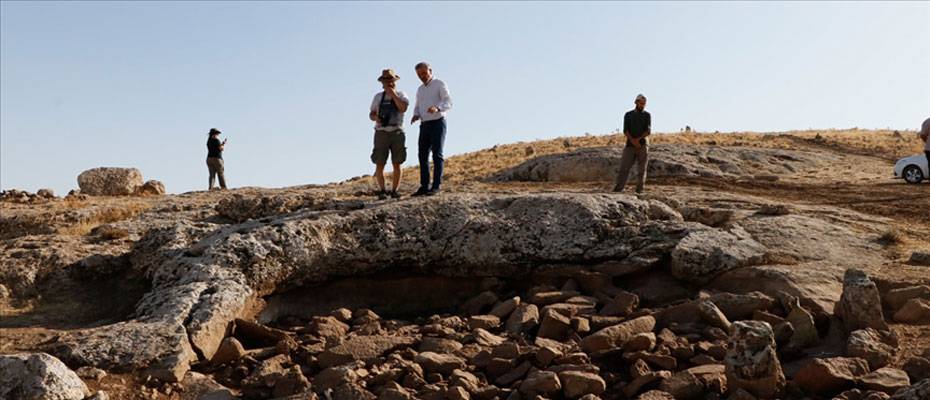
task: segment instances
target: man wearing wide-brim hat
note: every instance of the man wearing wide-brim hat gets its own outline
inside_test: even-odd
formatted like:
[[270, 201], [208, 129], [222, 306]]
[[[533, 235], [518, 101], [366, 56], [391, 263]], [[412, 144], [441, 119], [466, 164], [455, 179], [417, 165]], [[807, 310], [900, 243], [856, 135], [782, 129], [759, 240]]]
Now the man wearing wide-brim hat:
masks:
[[[379, 199], [385, 199], [389, 196], [396, 198], [400, 197], [398, 190], [401, 179], [402, 171], [401, 166], [406, 159], [405, 135], [402, 128], [404, 115], [410, 101], [402, 91], [396, 90], [396, 81], [401, 78], [391, 69], [384, 69], [378, 80], [382, 85], [383, 90], [375, 94], [370, 109], [369, 118], [375, 122], [374, 142], [371, 159], [376, 166], [375, 175], [379, 189], [377, 195]], [[392, 188], [391, 192], [386, 191], [383, 171], [389, 155], [393, 165], [392, 178]]]

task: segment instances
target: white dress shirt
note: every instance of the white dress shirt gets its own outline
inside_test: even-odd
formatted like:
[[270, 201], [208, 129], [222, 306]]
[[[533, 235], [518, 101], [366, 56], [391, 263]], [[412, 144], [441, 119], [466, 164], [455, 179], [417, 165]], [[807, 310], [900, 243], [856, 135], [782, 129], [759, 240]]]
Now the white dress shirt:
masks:
[[[441, 119], [445, 116], [447, 111], [451, 109], [452, 103], [449, 92], [444, 82], [438, 79], [434, 78], [417, 88], [416, 103], [414, 110], [414, 116], [419, 117], [423, 122]], [[440, 112], [432, 113], [428, 112], [429, 108], [434, 106], [438, 108]]]

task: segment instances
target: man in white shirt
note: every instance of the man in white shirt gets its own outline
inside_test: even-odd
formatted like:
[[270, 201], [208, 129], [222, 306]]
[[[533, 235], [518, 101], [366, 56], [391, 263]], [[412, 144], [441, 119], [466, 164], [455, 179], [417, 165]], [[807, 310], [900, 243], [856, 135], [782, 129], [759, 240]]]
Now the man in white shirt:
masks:
[[[386, 199], [389, 195], [393, 198], [399, 198], [400, 196], [397, 190], [400, 183], [402, 172], [401, 165], [406, 158], [405, 135], [402, 128], [404, 113], [408, 109], [409, 101], [405, 94], [395, 88], [396, 82], [400, 77], [391, 69], [385, 69], [377, 80], [382, 83], [383, 91], [376, 93], [371, 103], [369, 117], [375, 124], [374, 144], [371, 159], [376, 166], [375, 176], [380, 189], [377, 194], [380, 200]], [[389, 153], [393, 164], [392, 191], [386, 192], [383, 172]]]
[[[420, 62], [414, 67], [418, 77], [423, 83], [418, 89], [413, 117], [411, 123], [421, 120], [420, 131], [418, 142], [418, 153], [420, 172], [420, 187], [412, 196], [433, 195], [440, 193], [441, 189], [443, 165], [444, 160], [442, 154], [446, 131], [445, 115], [451, 108], [452, 104], [449, 92], [444, 82], [433, 77], [431, 67], [427, 62]], [[433, 180], [430, 186], [429, 157], [432, 151], [433, 167]]]

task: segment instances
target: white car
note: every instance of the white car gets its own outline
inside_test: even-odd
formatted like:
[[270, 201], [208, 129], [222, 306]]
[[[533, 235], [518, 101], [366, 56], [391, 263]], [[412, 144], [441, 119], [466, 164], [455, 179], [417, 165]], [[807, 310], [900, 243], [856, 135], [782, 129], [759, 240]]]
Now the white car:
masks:
[[920, 183], [925, 179], [930, 179], [930, 168], [928, 168], [928, 161], [926, 155], [922, 154], [903, 158], [897, 161], [894, 167], [894, 178], [903, 178], [907, 183], [914, 184]]

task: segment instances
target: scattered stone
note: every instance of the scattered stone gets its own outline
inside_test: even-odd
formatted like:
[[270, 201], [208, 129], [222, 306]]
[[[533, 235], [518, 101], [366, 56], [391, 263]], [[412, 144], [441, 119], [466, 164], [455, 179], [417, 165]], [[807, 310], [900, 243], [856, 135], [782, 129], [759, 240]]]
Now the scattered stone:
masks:
[[537, 371], [528, 375], [520, 385], [519, 388], [520, 392], [527, 395], [547, 395], [555, 393], [562, 389], [561, 383], [557, 374], [549, 371]]
[[352, 319], [352, 311], [347, 308], [339, 308], [332, 311], [330, 314], [331, 317], [335, 318], [341, 322], [346, 323], [350, 323]]
[[710, 300], [705, 300], [698, 303], [698, 311], [702, 319], [709, 325], [720, 328], [729, 332], [730, 326], [730, 322], [720, 309]]
[[651, 390], [641, 394], [636, 400], [675, 400], [675, 397], [669, 393], [659, 390]]
[[566, 371], [558, 373], [558, 379], [563, 387], [564, 394], [567, 398], [574, 399], [588, 394], [599, 395], [606, 390], [606, 383], [598, 374], [578, 371]]
[[890, 394], [894, 394], [899, 390], [904, 388], [910, 385], [910, 381], [908, 375], [903, 371], [899, 369], [887, 367], [883, 367], [871, 372], [859, 378], [859, 384], [866, 389], [881, 391]]
[[729, 346], [725, 359], [727, 383], [729, 390], [743, 389], [757, 397], [768, 398], [780, 397], [785, 387], [786, 381], [776, 351], [774, 336], [771, 328], [767, 323], [758, 321], [739, 321], [732, 324], [730, 335]]
[[634, 335], [627, 340], [621, 349], [625, 352], [652, 351], [656, 344], [656, 335], [652, 332], [647, 332]]
[[498, 297], [494, 292], [488, 291], [484, 291], [468, 300], [460, 308], [468, 315], [480, 315], [485, 309], [489, 308], [498, 302]]
[[620, 290], [620, 293], [616, 294], [611, 301], [604, 306], [599, 313], [599, 315], [610, 316], [619, 316], [623, 317], [628, 316], [635, 311], [639, 304], [639, 296], [632, 293]]
[[912, 252], [912, 253], [909, 259], [908, 263], [913, 265], [926, 266], [930, 266], [930, 250], [916, 250]]
[[[514, 368], [511, 360], [505, 360], [507, 364], [500, 364], [507, 366], [507, 369], [502, 371], [499, 377], [495, 381], [496, 384], [500, 386], [508, 386], [511, 384], [524, 377], [532, 367], [532, 363], [525, 361], [515, 368]], [[491, 367], [489, 364], [489, 372], [491, 371]], [[502, 359], [494, 359], [498, 361]]]
[[832, 399], [835, 400], [886, 400], [890, 397], [886, 393], [882, 392], [874, 391], [864, 391], [857, 389], [851, 389], [841, 393]]
[[687, 400], [699, 398], [705, 391], [705, 387], [699, 378], [689, 371], [682, 371], [673, 374], [671, 377], [661, 382], [658, 389], [667, 392], [673, 395], [676, 400]]
[[476, 341], [479, 345], [488, 347], [492, 346], [496, 346], [504, 342], [506, 340], [499, 336], [493, 334], [481, 328], [476, 328], [473, 332]]
[[493, 307], [489, 314], [497, 317], [502, 320], [506, 317], [510, 315], [521, 303], [521, 298], [518, 296], [514, 297], [499, 303]]
[[894, 320], [898, 322], [912, 324], [930, 324], [930, 300], [926, 300], [921, 298], [912, 298], [905, 303], [894, 315]]
[[214, 365], [218, 365], [237, 360], [246, 355], [246, 351], [242, 344], [234, 337], [226, 337], [222, 342], [210, 360], [210, 363]]
[[903, 369], [911, 379], [911, 380], [915, 382], [930, 378], [930, 360], [923, 357], [912, 357], [907, 360], [903, 366]]
[[930, 300], [930, 286], [926, 285], [921, 285], [909, 287], [892, 289], [887, 292], [884, 297], [885, 302], [891, 310], [896, 311], [900, 309], [908, 300], [915, 298], [920, 298]]
[[835, 313], [843, 322], [847, 332], [865, 328], [873, 328], [879, 330], [888, 330], [888, 325], [884, 320], [879, 293], [875, 284], [864, 271], [856, 269], [849, 269], [844, 273], [843, 291], [840, 298], [835, 307]]
[[55, 195], [53, 189], [47, 188], [40, 188], [36, 193], [37, 196], [43, 198], [48, 199], [55, 198]]
[[347, 324], [332, 316], [327, 316], [325, 317], [314, 317], [309, 327], [309, 332], [318, 337], [330, 340], [335, 340], [344, 337], [350, 329]]
[[324, 369], [313, 377], [313, 385], [318, 388], [334, 388], [344, 384], [353, 383], [359, 380], [360, 376], [356, 370], [365, 365], [360, 362], [356, 362], [328, 368]]
[[493, 329], [498, 327], [502, 323], [499, 317], [492, 315], [477, 315], [469, 317], [468, 322], [468, 326], [472, 329]]
[[194, 399], [201, 400], [232, 400], [236, 399], [231, 390], [220, 384], [211, 377], [197, 372], [189, 371], [184, 377], [180, 384], [183, 390], [182, 400]]
[[652, 316], [644, 316], [602, 329], [584, 338], [580, 343], [581, 348], [587, 353], [590, 354], [623, 346], [627, 341], [635, 335], [642, 333], [650, 332], [654, 329], [656, 321]]
[[925, 400], [930, 398], [930, 379], [924, 379], [907, 388], [902, 389], [895, 393], [889, 400]]
[[449, 354], [440, 354], [432, 352], [423, 352], [416, 355], [414, 361], [422, 367], [427, 373], [436, 372], [445, 375], [451, 374], [456, 369], [465, 369], [466, 365], [465, 360], [457, 356]]
[[633, 379], [628, 385], [624, 386], [622, 390], [627, 397], [632, 397], [641, 391], [644, 387], [653, 385], [657, 382], [671, 377], [671, 371], [658, 371], [656, 372], [650, 371]]
[[544, 309], [543, 316], [537, 335], [539, 337], [557, 340], [565, 340], [571, 329], [571, 319], [552, 309]]
[[813, 317], [813, 315], [801, 306], [797, 298], [783, 293], [782, 302], [785, 307], [789, 312], [786, 320], [789, 325], [785, 324], [779, 324], [777, 330], [781, 331], [787, 329], [790, 325], [790, 338], [785, 350], [791, 352], [797, 352], [802, 350], [815, 344], [819, 341], [819, 337]]
[[101, 369], [90, 366], [85, 366], [79, 368], [75, 371], [78, 376], [84, 379], [94, 380], [98, 380], [102, 379], [107, 376], [107, 372]]
[[51, 400], [81, 400], [90, 395], [90, 391], [78, 375], [58, 359], [46, 353], [21, 353], [17, 354], [0, 355], [0, 399]]
[[846, 347], [846, 354], [850, 357], [858, 357], [864, 359], [868, 362], [870, 369], [875, 369], [883, 367], [887, 365], [892, 361], [897, 345], [897, 341], [893, 333], [877, 331], [871, 328], [859, 330], [851, 332], [847, 340]]
[[137, 188], [134, 194], [142, 196], [153, 196], [164, 195], [166, 192], [165, 187], [163, 183], [157, 180], [149, 180]]
[[537, 306], [533, 304], [521, 304], [512, 312], [506, 323], [506, 331], [513, 335], [518, 335], [534, 328], [539, 324], [539, 312]]
[[[327, 349], [318, 355], [318, 361], [321, 368], [326, 368], [358, 360], [365, 361], [373, 360], [387, 353], [406, 347], [412, 346], [415, 342], [414, 338], [399, 336], [356, 336], [336, 346]], [[461, 348], [461, 344], [455, 343]]]
[[831, 358], [815, 358], [799, 370], [793, 377], [793, 381], [805, 390], [822, 395], [831, 395], [852, 387], [858, 378], [870, 372], [867, 361], [861, 358], [833, 357]]
[[632, 353], [624, 353], [623, 358], [632, 361], [639, 359], [646, 361], [649, 364], [662, 369], [669, 370], [673, 370], [677, 369], [677, 359], [671, 355], [647, 353], [645, 352], [636, 352]]

